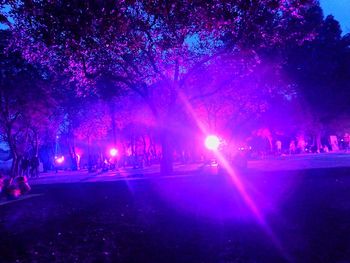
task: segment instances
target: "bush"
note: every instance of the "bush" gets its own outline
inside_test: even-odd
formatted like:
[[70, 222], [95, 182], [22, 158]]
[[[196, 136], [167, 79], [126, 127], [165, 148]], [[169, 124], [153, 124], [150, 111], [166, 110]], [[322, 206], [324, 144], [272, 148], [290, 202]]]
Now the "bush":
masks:
[[2, 175], [0, 175], [0, 196], [4, 196], [8, 199], [16, 199], [21, 195], [25, 194], [31, 190], [31, 188], [29, 185], [26, 177], [22, 176], [17, 177], [13, 180], [9, 177]]

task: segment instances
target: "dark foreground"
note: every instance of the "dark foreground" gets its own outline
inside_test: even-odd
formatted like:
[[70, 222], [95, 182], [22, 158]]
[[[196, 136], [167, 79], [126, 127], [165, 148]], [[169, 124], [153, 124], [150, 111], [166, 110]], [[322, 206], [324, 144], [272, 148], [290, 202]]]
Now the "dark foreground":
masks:
[[224, 263], [287, 262], [334, 262], [341, 263], [350, 262], [350, 170], [339, 168], [293, 172], [251, 173], [240, 175], [246, 187], [247, 193], [258, 209], [260, 213], [253, 213], [242, 199], [230, 177], [196, 175], [187, 177], [128, 181], [34, 186], [31, 194], [43, 194], [28, 199], [0, 206], [0, 262], [179, 262], [220, 262]]

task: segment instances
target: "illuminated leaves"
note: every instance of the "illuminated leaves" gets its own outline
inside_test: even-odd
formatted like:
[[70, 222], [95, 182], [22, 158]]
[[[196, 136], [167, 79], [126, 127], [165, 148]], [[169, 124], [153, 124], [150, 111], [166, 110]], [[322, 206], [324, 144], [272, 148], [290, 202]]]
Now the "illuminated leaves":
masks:
[[88, 102], [80, 108], [80, 110], [75, 117], [78, 125], [75, 130], [75, 134], [78, 139], [88, 141], [89, 143], [94, 140], [98, 140], [105, 137], [107, 134], [111, 124], [111, 118], [107, 107], [104, 103], [100, 102]]
[[263, 1], [201, 1], [112, 1], [96, 2], [88, 1], [38, 2], [25, 2], [20, 5], [12, 5], [15, 22], [14, 33], [16, 45], [20, 48], [27, 59], [33, 62], [38, 62], [61, 74], [65, 73], [75, 82], [83, 87], [90, 87], [95, 84], [94, 80], [106, 73], [117, 81], [125, 84], [125, 80], [121, 81], [121, 76], [128, 79], [127, 85], [137, 88], [141, 82], [151, 86], [165, 79], [173, 81], [176, 69], [175, 60], [180, 64], [179, 79], [198, 62], [207, 56], [221, 51], [226, 47], [228, 52], [245, 49], [255, 49], [280, 43], [293, 34], [290, 23], [301, 23], [304, 12], [314, 1], [287, 1], [267, 0]]

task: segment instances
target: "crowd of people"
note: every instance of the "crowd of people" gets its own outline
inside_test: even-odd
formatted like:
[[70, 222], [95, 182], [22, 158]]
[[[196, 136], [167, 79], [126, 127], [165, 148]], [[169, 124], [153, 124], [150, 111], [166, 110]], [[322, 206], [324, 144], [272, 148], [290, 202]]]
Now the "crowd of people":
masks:
[[20, 157], [19, 162], [19, 170], [18, 175], [20, 176], [24, 176], [28, 177], [35, 178], [39, 177], [39, 158], [35, 155], [31, 157], [26, 156]]
[[350, 137], [346, 132], [344, 136], [329, 135], [331, 136], [323, 137], [318, 139], [301, 136], [294, 138], [289, 141], [285, 141], [283, 147], [282, 146], [283, 142], [280, 140], [276, 140], [274, 144], [274, 151], [277, 155], [284, 154], [291, 154], [314, 153], [322, 153], [337, 152], [341, 151], [348, 152], [350, 149]]
[[346, 133], [342, 135], [338, 135], [310, 136], [302, 134], [294, 136], [281, 136], [268, 133], [267, 136], [251, 136], [239, 150], [244, 151], [247, 158], [256, 159], [263, 159], [269, 156], [291, 155], [313, 153], [346, 152], [350, 152], [350, 134]]

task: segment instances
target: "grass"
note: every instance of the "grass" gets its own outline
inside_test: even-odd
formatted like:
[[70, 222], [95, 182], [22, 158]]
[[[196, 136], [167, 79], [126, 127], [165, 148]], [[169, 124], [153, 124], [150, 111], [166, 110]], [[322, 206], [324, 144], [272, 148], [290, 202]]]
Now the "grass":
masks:
[[248, 174], [243, 176], [248, 191], [261, 209], [268, 224], [283, 248], [278, 248], [271, 237], [249, 212], [227, 178], [200, 176], [152, 180], [43, 185], [34, 186], [32, 193], [42, 195], [0, 206], [0, 242], [1, 262], [209, 262], [252, 262], [310, 262], [346, 262], [350, 260], [350, 178], [348, 169], [323, 169], [294, 172], [272, 172]]

